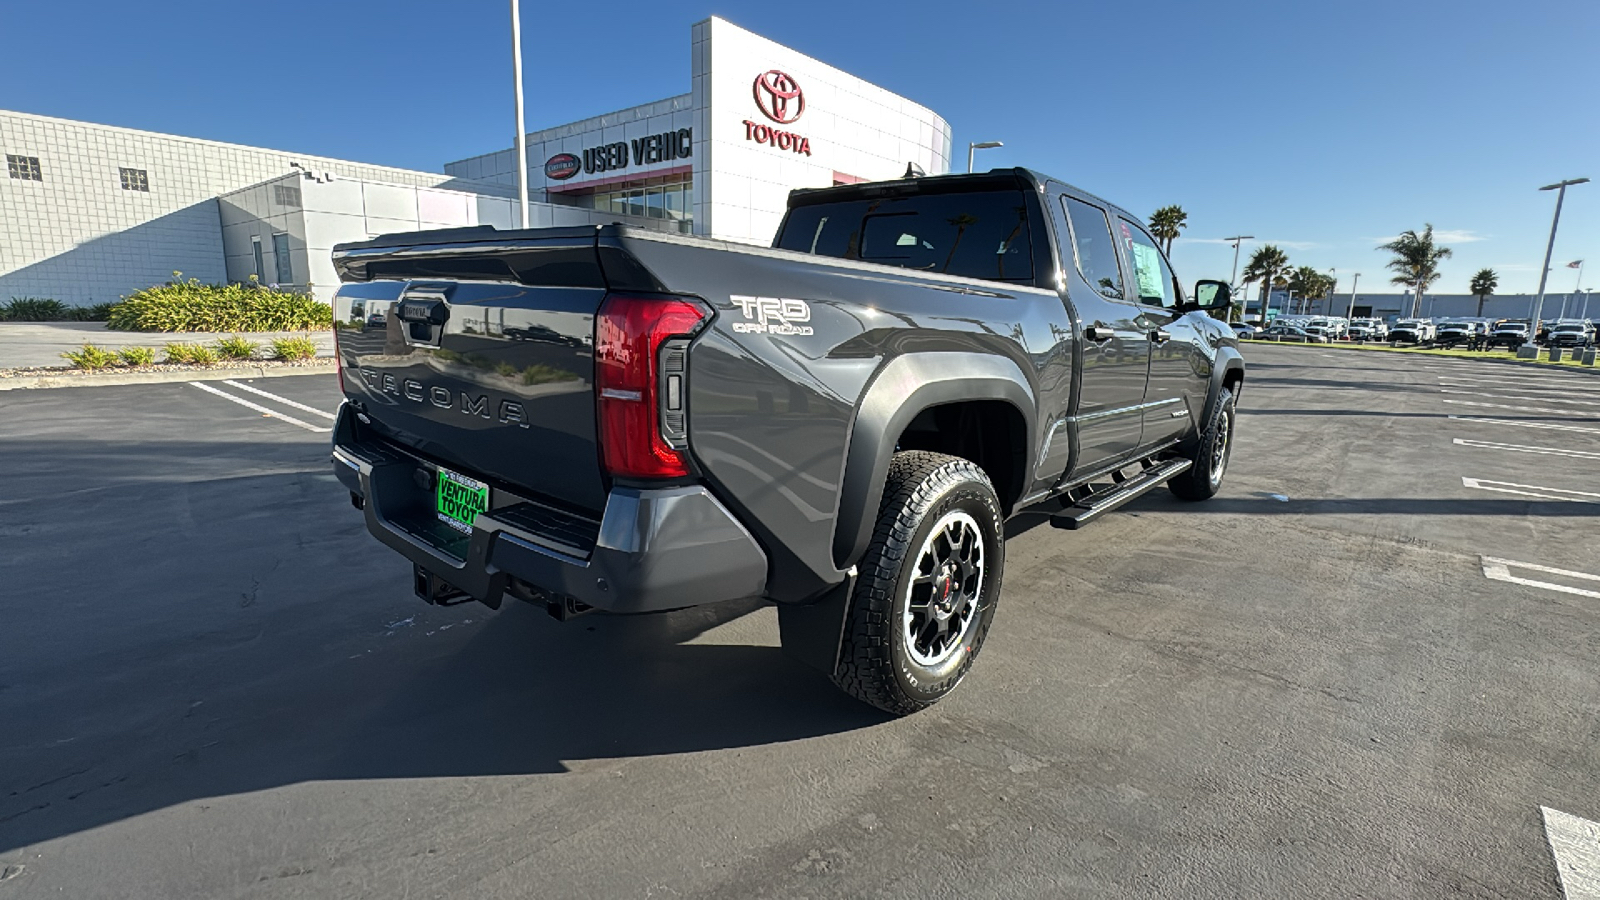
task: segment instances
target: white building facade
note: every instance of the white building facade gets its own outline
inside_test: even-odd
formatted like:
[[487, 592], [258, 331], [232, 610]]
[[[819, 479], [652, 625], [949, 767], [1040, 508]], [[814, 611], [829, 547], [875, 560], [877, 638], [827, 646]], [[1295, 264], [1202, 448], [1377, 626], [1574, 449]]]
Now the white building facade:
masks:
[[[452, 186], [481, 190], [485, 186], [465, 185], [449, 176], [0, 110], [0, 151], [6, 155], [7, 173], [0, 181], [0, 299], [35, 295], [77, 304], [113, 301], [134, 290], [171, 279], [174, 269], [206, 282], [222, 282], [228, 278], [217, 196], [280, 176], [307, 173], [353, 181], [370, 180], [416, 188]], [[268, 256], [266, 269], [275, 273], [277, 263]]]
[[[766, 245], [774, 235], [792, 189], [901, 177], [911, 163], [931, 175], [949, 172], [952, 147], [950, 125], [930, 109], [717, 17], [691, 26], [692, 82], [688, 93], [527, 135], [530, 192], [540, 200], [667, 222], [677, 231]], [[444, 171], [462, 178], [516, 185], [515, 150], [507, 149], [447, 164]]]

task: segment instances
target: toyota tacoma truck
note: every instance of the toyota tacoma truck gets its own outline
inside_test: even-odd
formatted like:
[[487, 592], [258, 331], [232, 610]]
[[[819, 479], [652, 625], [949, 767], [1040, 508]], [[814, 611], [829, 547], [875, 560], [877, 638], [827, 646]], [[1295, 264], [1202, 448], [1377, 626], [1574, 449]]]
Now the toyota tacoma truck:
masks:
[[436, 605], [472, 599], [497, 608], [505, 595], [544, 606], [559, 619], [590, 611], [646, 613], [755, 597], [776, 604], [784, 650], [819, 669], [849, 694], [896, 715], [922, 710], [957, 687], [982, 648], [1002, 590], [1005, 520], [1024, 511], [1048, 512], [1054, 525], [1073, 530], [1161, 484], [1185, 501], [1206, 500], [1219, 490], [1229, 458], [1245, 366], [1232, 330], [1207, 312], [1230, 307], [1228, 284], [1203, 280], [1188, 294], [1144, 224], [1121, 208], [1040, 173], [1019, 169], [796, 190], [770, 249], [620, 225], [504, 231], [483, 227], [391, 235], [335, 248], [339, 301], [380, 324], [338, 331], [342, 402], [333, 436], [333, 466], [372, 535], [411, 561], [416, 594]]

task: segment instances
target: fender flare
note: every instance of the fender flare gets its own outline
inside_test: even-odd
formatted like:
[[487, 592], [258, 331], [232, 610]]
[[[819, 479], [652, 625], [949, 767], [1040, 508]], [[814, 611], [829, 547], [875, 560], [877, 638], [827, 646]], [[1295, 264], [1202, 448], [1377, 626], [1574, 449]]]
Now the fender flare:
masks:
[[1216, 357], [1213, 362], [1211, 380], [1202, 416], [1199, 423], [1203, 428], [1205, 423], [1209, 423], [1224, 384], [1232, 373], [1237, 372], [1240, 378], [1244, 378], [1245, 364], [1243, 357], [1235, 347], [1223, 346], [1218, 348]]
[[[862, 557], [869, 543], [897, 438], [920, 412], [934, 406], [972, 400], [999, 400], [1012, 406], [1024, 417], [1026, 446], [1025, 472], [1031, 474], [1036, 463], [1036, 401], [1030, 382], [1016, 362], [1001, 355], [971, 352], [926, 352], [897, 356], [880, 368], [862, 396], [849, 437], [832, 548], [836, 567], [846, 571]], [[1009, 509], [1019, 497], [1000, 497]], [[1025, 476], [1022, 489], [1028, 488]]]

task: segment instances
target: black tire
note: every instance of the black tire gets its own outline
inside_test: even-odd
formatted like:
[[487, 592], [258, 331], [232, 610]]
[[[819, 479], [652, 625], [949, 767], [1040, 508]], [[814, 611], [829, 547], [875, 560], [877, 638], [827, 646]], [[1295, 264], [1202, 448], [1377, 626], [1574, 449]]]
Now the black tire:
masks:
[[[835, 683], [850, 695], [894, 715], [907, 715], [926, 708], [956, 689], [982, 648], [1000, 596], [1004, 557], [1001, 507], [990, 480], [976, 464], [959, 457], [914, 450], [893, 455], [871, 543], [860, 564], [844, 632]], [[923, 597], [921, 604], [913, 602], [914, 593]], [[919, 572], [932, 561], [931, 572]]]
[[1236, 421], [1234, 393], [1224, 386], [1190, 458], [1194, 462], [1189, 470], [1169, 481], [1168, 486], [1172, 493], [1180, 499], [1191, 502], [1209, 499], [1217, 493], [1221, 486], [1231, 454]]

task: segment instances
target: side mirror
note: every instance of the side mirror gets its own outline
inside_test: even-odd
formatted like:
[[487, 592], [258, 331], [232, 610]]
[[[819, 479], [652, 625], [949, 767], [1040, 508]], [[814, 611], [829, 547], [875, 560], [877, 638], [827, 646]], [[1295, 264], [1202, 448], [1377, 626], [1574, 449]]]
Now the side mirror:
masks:
[[1200, 309], [1204, 310], [1225, 309], [1231, 305], [1231, 290], [1228, 284], [1220, 281], [1210, 280], [1201, 280], [1196, 283], [1194, 298], [1194, 303]]

